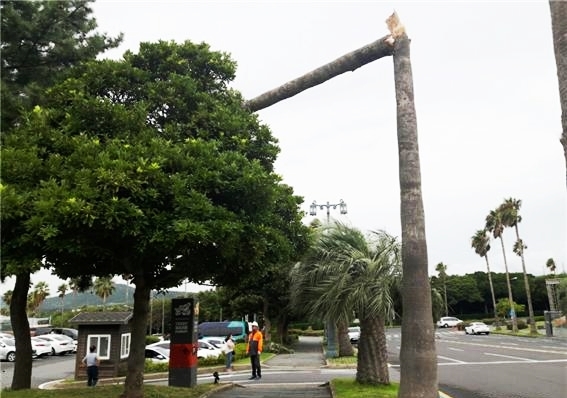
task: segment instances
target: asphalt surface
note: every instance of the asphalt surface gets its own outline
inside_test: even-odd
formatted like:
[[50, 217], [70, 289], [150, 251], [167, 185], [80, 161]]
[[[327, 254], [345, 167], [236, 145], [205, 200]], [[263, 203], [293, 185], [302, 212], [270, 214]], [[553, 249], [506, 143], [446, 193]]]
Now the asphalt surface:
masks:
[[221, 389], [209, 395], [210, 398], [295, 398], [301, 397], [320, 398], [329, 398], [333, 396], [327, 383], [322, 384], [316, 383], [291, 383], [283, 385], [270, 380], [272, 376], [266, 377], [266, 371], [284, 370], [291, 371], [318, 371], [326, 364], [322, 348], [322, 338], [316, 337], [301, 336], [294, 347], [294, 353], [288, 354], [280, 354], [273, 357], [266, 361], [262, 365], [262, 369], [265, 373], [264, 377], [251, 383], [242, 384], [236, 383], [227, 384], [227, 388]]

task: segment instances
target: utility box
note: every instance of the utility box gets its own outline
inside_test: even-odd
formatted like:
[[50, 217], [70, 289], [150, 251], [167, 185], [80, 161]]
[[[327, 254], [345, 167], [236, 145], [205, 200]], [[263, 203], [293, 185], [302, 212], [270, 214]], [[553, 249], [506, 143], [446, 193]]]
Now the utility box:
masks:
[[547, 337], [553, 337], [553, 320], [561, 317], [561, 312], [559, 311], [544, 311], [544, 318], [546, 334]]

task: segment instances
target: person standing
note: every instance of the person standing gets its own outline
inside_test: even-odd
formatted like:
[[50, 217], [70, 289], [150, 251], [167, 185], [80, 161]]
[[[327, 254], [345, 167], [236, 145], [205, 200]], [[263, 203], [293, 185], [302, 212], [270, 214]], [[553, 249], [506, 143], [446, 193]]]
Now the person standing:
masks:
[[251, 380], [256, 379], [261, 379], [261, 372], [260, 357], [263, 347], [263, 337], [262, 333], [258, 329], [258, 322], [251, 322], [252, 332], [248, 336], [248, 340], [246, 349], [246, 353], [250, 356], [252, 371], [252, 375], [249, 379]]
[[87, 368], [87, 385], [92, 387], [96, 386], [98, 379], [98, 370], [100, 363], [100, 361], [96, 352], [96, 346], [91, 344], [88, 354], [83, 358], [82, 362]]
[[235, 344], [232, 338], [232, 334], [228, 334], [226, 338], [225, 339], [225, 344], [226, 366], [226, 371], [231, 371], [232, 369], [232, 360], [233, 362], [235, 351], [234, 353], [235, 348]]

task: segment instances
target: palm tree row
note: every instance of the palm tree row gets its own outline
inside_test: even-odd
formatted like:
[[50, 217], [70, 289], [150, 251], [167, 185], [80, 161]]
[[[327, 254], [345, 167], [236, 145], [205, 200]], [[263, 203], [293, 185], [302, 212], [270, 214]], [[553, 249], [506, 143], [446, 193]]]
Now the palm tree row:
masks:
[[397, 239], [382, 231], [374, 232], [366, 236], [359, 230], [338, 222], [320, 229], [314, 245], [303, 260], [294, 267], [291, 274], [292, 284], [291, 294], [292, 302], [296, 308], [301, 308], [313, 319], [320, 319], [339, 325], [339, 352], [344, 351], [341, 347], [351, 346], [346, 333], [346, 327], [356, 316], [360, 321], [360, 332], [356, 379], [359, 383], [370, 384], [389, 384], [385, 328], [386, 319], [391, 319], [394, 306], [392, 292], [401, 279], [401, 248]]
[[528, 307], [530, 330], [530, 334], [537, 334], [531, 296], [531, 291], [525, 265], [524, 252], [527, 247], [520, 237], [518, 225], [522, 219], [519, 213], [521, 205], [521, 200], [509, 198], [494, 210], [490, 211], [485, 220], [485, 228], [477, 231], [472, 238], [472, 247], [476, 253], [485, 258], [487, 266], [489, 280], [495, 314], [495, 318], [497, 318], [496, 309], [496, 302], [487, 253], [490, 249], [490, 241], [489, 232], [495, 238], [500, 240], [504, 262], [510, 307], [510, 311], [512, 323], [512, 330], [515, 334], [518, 330], [511, 287], [503, 235], [505, 228], [514, 228], [516, 237], [516, 240], [513, 246], [513, 252], [520, 257], [523, 271]]

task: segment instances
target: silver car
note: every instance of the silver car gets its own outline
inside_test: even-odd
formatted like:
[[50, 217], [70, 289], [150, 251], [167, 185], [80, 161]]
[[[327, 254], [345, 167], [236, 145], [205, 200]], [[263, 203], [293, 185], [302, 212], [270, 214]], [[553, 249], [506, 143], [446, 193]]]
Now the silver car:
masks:
[[0, 360], [4, 360], [10, 362], [14, 362], [16, 358], [16, 352], [15, 341], [12, 339], [7, 338], [3, 338], [1, 339], [0, 340]]

